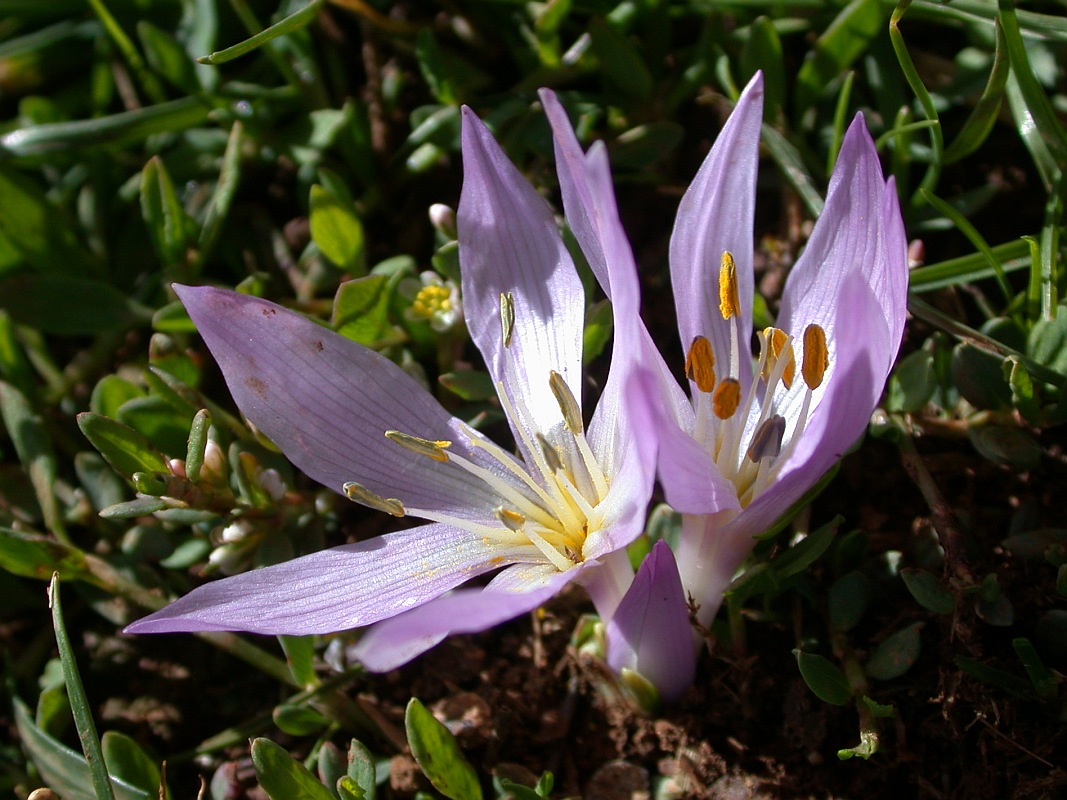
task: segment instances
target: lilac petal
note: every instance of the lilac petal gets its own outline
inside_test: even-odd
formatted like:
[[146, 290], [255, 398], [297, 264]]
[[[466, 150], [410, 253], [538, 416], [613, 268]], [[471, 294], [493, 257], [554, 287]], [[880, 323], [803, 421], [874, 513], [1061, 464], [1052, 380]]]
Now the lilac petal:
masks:
[[657, 468], [667, 502], [678, 511], [689, 514], [708, 513], [739, 508], [736, 489], [721, 473], [712, 458], [690, 433], [692, 423], [690, 417], [685, 428], [677, 415], [671, 413], [674, 401], [668, 387], [674, 382], [650, 371], [641, 371], [640, 376], [642, 391], [632, 401], [638, 408], [634, 415], [653, 429], [658, 443]]
[[300, 635], [333, 632], [370, 624], [423, 604], [475, 576], [496, 568], [518, 554], [487, 547], [479, 536], [441, 524], [431, 524], [377, 537], [360, 543], [332, 548], [278, 564], [207, 583], [162, 609], [126, 627], [126, 633], [154, 633], [200, 631], [244, 631], [256, 633]]
[[665, 701], [672, 702], [681, 698], [694, 680], [697, 654], [686, 600], [673, 553], [664, 541], [658, 541], [642, 563], [630, 588], [607, 626], [606, 634], [608, 663], [617, 674], [625, 668], [635, 671], [656, 686]]
[[452, 465], [444, 465], [408, 451], [384, 438], [386, 430], [395, 430], [432, 440], [454, 440], [453, 449], [482, 464], [487, 458], [466, 443], [461, 422], [450, 416], [425, 389], [388, 359], [271, 302], [218, 288], [174, 286], [223, 372], [234, 399], [243, 413], [307, 475], [338, 492], [346, 481], [356, 481], [381, 496], [398, 498], [411, 507], [433, 509], [475, 519], [487, 518], [500, 500], [483, 481]]
[[596, 143], [587, 155], [583, 153], [564, 109], [552, 91], [543, 88], [539, 94], [553, 131], [557, 167], [566, 218], [599, 283], [612, 303], [616, 314], [637, 314], [639, 295], [636, 264], [618, 214], [606, 151], [601, 143]]
[[[838, 351], [846, 340], [864, 345], [872, 362], [875, 399], [865, 413], [870, 414], [897, 352], [906, 314], [907, 268], [907, 246], [893, 185], [885, 185], [876, 150], [860, 114], [848, 129], [831, 180], [826, 204], [807, 246], [787, 280], [778, 325], [799, 339], [808, 324], [818, 324], [825, 330], [830, 362], [825, 379], [827, 388], [815, 396], [814, 410], [823, 402], [830, 387], [838, 382], [835, 373], [846, 361]], [[873, 304], [865, 305], [881, 322], [881, 331], [875, 336], [859, 337], [857, 327], [858, 311], [842, 301], [844, 283], [857, 280], [867, 285]], [[802, 391], [794, 391], [780, 411], [788, 418], [800, 407]]]
[[884, 365], [888, 353], [896, 351], [896, 344], [888, 342], [888, 329], [879, 300], [861, 275], [854, 274], [845, 279], [838, 298], [836, 325], [849, 333], [837, 341], [837, 370], [832, 381], [827, 384], [818, 407], [813, 410], [805, 430], [796, 448], [782, 467], [779, 476], [735, 521], [750, 537], [765, 531], [803, 495], [863, 434], [883, 390], [886, 374]]
[[534, 609], [545, 602], [581, 571], [580, 566], [563, 574], [546, 565], [516, 565], [501, 572], [485, 589], [461, 589], [374, 626], [347, 652], [369, 670], [381, 673], [397, 668], [435, 645], [448, 635], [479, 632]]
[[[717, 363], [730, 364], [730, 326], [735, 324], [742, 353], [746, 353], [750, 337], [754, 282], [752, 261], [755, 194], [763, 100], [762, 74], [758, 73], [746, 87], [711, 150], [681, 201], [670, 244], [670, 269], [682, 346], [686, 349], [697, 335], [706, 336], [711, 343]], [[719, 314], [719, 274], [722, 255], [726, 250], [732, 254], [736, 263], [741, 316], [727, 324]], [[738, 378], [746, 388], [750, 379], [749, 359], [742, 357]]]
[[[581, 358], [585, 300], [582, 286], [549, 207], [508, 159], [488, 131], [470, 109], [464, 108], [462, 139], [464, 181], [457, 217], [465, 315], [470, 334], [479, 348], [495, 381], [502, 381], [512, 399], [523, 398], [531, 414], [529, 438], [538, 430], [548, 436], [562, 425], [560, 408], [548, 385], [550, 369], [560, 373], [576, 398], [581, 398]], [[510, 293], [514, 299], [514, 323], [508, 348], [503, 345], [501, 322], [501, 296]]]
[[[825, 206], [814, 228], [806, 248], [789, 274], [784, 291], [779, 326], [799, 338], [805, 325], [816, 323], [824, 328], [828, 341], [836, 340], [837, 300], [842, 281], [854, 272], [862, 274], [884, 304], [878, 316], [902, 316], [901, 274], [907, 279], [907, 257], [902, 225], [899, 220], [887, 226], [884, 198], [886, 188], [876, 150], [859, 113], [846, 133], [831, 179]], [[892, 229], [893, 252], [889, 252], [886, 240], [887, 227]], [[852, 336], [850, 328], [845, 326], [841, 335]]]

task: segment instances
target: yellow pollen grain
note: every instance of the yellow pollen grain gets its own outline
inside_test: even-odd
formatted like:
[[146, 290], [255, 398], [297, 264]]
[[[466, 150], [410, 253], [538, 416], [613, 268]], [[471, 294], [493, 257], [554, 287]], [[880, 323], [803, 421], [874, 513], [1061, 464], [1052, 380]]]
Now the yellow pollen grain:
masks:
[[687, 378], [695, 383], [700, 391], [709, 393], [713, 390], [716, 378], [714, 368], [715, 360], [710, 341], [702, 335], [698, 335], [693, 340], [686, 355], [685, 364], [685, 371]]
[[498, 507], [495, 512], [498, 519], [510, 530], [516, 532], [520, 531], [525, 524], [526, 518], [521, 514], [505, 507]]
[[735, 414], [739, 406], [741, 398], [741, 387], [738, 380], [731, 378], [726, 378], [715, 389], [712, 396], [712, 406], [714, 414], [720, 419], [729, 419]]
[[796, 372], [796, 362], [792, 348], [787, 346], [789, 337], [783, 330], [771, 327], [764, 331], [770, 346], [770, 356], [766, 361], [763, 377], [767, 380], [785, 350], [788, 361], [782, 373], [782, 380], [786, 388], [791, 388]]
[[724, 251], [721, 260], [721, 267], [719, 277], [719, 310], [723, 319], [728, 320], [740, 314], [740, 305], [736, 272], [736, 266], [732, 254], [728, 251]]
[[811, 324], [805, 329], [803, 339], [803, 352], [802, 375], [808, 388], [813, 390], [822, 384], [828, 364], [828, 352], [824, 330], [818, 324]]

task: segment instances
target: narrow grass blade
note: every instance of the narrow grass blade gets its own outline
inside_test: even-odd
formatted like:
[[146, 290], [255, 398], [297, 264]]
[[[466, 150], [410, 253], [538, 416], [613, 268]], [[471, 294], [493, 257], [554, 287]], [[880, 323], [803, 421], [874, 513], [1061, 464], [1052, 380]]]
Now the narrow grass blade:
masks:
[[60, 583], [58, 574], [54, 574], [48, 589], [48, 594], [56, 640], [70, 703], [83, 752], [87, 761], [95, 794], [98, 800], [115, 800], [110, 778], [107, 771], [95, 725], [63, 620], [60, 596]]
[[198, 63], [212, 65], [219, 65], [244, 55], [260, 47], [273, 39], [300, 29], [310, 23], [317, 15], [324, 0], [313, 0], [306, 7], [258, 33], [248, 39], [230, 47], [210, 54], [197, 59]]

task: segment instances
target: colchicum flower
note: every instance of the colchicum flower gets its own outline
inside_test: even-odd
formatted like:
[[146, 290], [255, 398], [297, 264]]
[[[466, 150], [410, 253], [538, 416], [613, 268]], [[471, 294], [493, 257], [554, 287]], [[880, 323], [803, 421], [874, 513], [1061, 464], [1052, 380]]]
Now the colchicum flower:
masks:
[[893, 181], [884, 179], [874, 145], [859, 114], [846, 133], [831, 179], [824, 209], [803, 252], [787, 279], [777, 326], [758, 332], [758, 359], [750, 356], [754, 283], [752, 270], [755, 188], [762, 113], [762, 79], [758, 74], [744, 91], [723, 130], [681, 202], [670, 245], [671, 276], [692, 401], [677, 405], [673, 390], [657, 387], [661, 436], [659, 467], [668, 502], [684, 515], [677, 559], [685, 591], [699, 604], [698, 622], [709, 625], [735, 572], [756, 543], [753, 537], [768, 530], [861, 436], [878, 401], [901, 341], [906, 312], [907, 245]]
[[[359, 641], [353, 652], [369, 669], [386, 670], [404, 663], [450, 634], [479, 631], [536, 607], [573, 579], [585, 585], [604, 620], [610, 619], [634, 576], [623, 549], [642, 530], [655, 464], [649, 424], [633, 412], [648, 409], [634, 374], [644, 349], [634, 343], [647, 336], [636, 315], [616, 316], [614, 359], [599, 404], [588, 427], [583, 423], [581, 362], [585, 294], [549, 208], [509, 161], [474, 113], [463, 109], [462, 148], [465, 178], [457, 217], [466, 325], [485, 360], [518, 447], [518, 458], [447, 412], [425, 389], [386, 358], [271, 302], [215, 288], [176, 287], [245, 416], [309, 476], [356, 502], [398, 516], [420, 517], [430, 524], [331, 549], [207, 584], [126, 629], [133, 633], [220, 630], [299, 635], [337, 631], [377, 623]], [[620, 309], [637, 309], [638, 283], [631, 263], [596, 271], [604, 291]], [[485, 587], [456, 589], [468, 579], [495, 571]]]

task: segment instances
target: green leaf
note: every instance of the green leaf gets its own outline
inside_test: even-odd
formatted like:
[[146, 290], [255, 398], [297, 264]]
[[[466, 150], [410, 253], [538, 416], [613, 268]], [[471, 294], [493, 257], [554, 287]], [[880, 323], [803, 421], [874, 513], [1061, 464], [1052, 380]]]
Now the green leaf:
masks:
[[1002, 356], [969, 343], [961, 343], [954, 348], [950, 368], [950, 375], [953, 383], [965, 399], [977, 408], [992, 410], [1007, 408], [1011, 402], [1011, 390], [1004, 376]]
[[290, 704], [281, 704], [273, 709], [272, 718], [275, 725], [283, 732], [292, 736], [304, 736], [313, 734], [324, 729], [328, 724], [327, 720], [317, 710], [306, 705]]
[[140, 20], [137, 24], [137, 32], [149, 66], [172, 85], [188, 95], [195, 95], [202, 89], [196, 74], [194, 61], [182, 46], [172, 35], [157, 27], [147, 20]]
[[123, 404], [132, 399], [146, 396], [142, 388], [127, 380], [114, 374], [104, 375], [93, 389], [89, 403], [90, 410], [95, 413], [113, 418]]
[[37, 186], [23, 175], [4, 166], [0, 166], [0, 233], [27, 263], [43, 273], [54, 273], [72, 275], [84, 274], [92, 269], [89, 255], [81, 246], [76, 232], [65, 216], [44, 194]]
[[895, 413], [906, 413], [918, 411], [928, 403], [937, 387], [937, 377], [934, 367], [933, 355], [929, 350], [920, 349], [900, 360], [889, 379], [887, 390], [886, 409]]
[[[38, 728], [26, 706], [17, 698], [13, 700], [15, 720], [20, 742], [29, 755], [45, 783], [65, 800], [99, 800], [93, 789], [89, 769], [84, 757], [80, 754], [62, 744]], [[147, 793], [113, 776], [111, 782], [115, 800], [154, 800], [155, 795]]]
[[109, 284], [87, 278], [56, 275], [18, 275], [0, 283], [0, 308], [5, 308], [15, 321], [35, 327], [46, 333], [61, 335], [89, 335], [146, 324], [151, 318], [151, 311], [127, 297]]
[[1035, 648], [1028, 639], [1020, 637], [1012, 640], [1013, 648], [1024, 667], [1039, 699], [1046, 701], [1052, 701], [1057, 697], [1059, 684], [1065, 680], [1047, 668], [1042, 662]]
[[[94, 147], [118, 148], [131, 143], [139, 143], [152, 134], [185, 130], [197, 126], [207, 120], [211, 107], [196, 97], [185, 98], [108, 116], [70, 122], [49, 123], [17, 129], [0, 136], [0, 159], [16, 157], [41, 156], [66, 151]], [[51, 221], [44, 219], [40, 231], [51, 231], [54, 226]], [[0, 196], [4, 195], [4, 179], [0, 176]], [[4, 224], [0, 221], [0, 229], [9, 234]]]
[[93, 788], [98, 800], [115, 800], [112, 784], [103, 757], [92, 711], [83, 685], [63, 617], [59, 575], [53, 575], [48, 588], [48, 597], [57, 648], [61, 663], [69, 701]]
[[58, 474], [56, 459], [48, 432], [41, 419], [34, 411], [29, 401], [13, 386], [0, 380], [0, 413], [23, 468], [29, 476], [47, 527], [61, 538], [65, 538], [65, 525], [54, 489]]
[[134, 500], [120, 503], [99, 510], [99, 516], [105, 519], [132, 519], [154, 513], [167, 507], [167, 502], [158, 497], [139, 497]]
[[431, 93], [440, 104], [455, 106], [460, 104], [459, 94], [431, 26], [424, 26], [420, 28], [417, 38], [415, 53], [421, 73]]
[[835, 705], [845, 705], [852, 697], [851, 689], [845, 676], [839, 668], [820, 655], [807, 653], [795, 648], [793, 652], [803, 679], [814, 694], [825, 702]]
[[826, 30], [818, 39], [797, 74], [796, 107], [799, 116], [819, 98], [827, 85], [844, 73], [860, 55], [866, 53], [875, 37], [884, 33], [888, 16], [886, 7], [877, 0], [854, 0], [844, 7]]
[[1056, 309], [1054, 318], [1037, 320], [1031, 329], [1028, 337], [1027, 352], [1033, 359], [1061, 374], [1067, 375], [1067, 306], [1059, 305]]
[[319, 683], [314, 670], [314, 636], [301, 636], [279, 635], [278, 639], [297, 685], [306, 687]]
[[599, 18], [594, 18], [588, 28], [592, 50], [600, 63], [601, 72], [619, 88], [638, 100], [644, 100], [651, 94], [653, 86], [653, 78], [642, 57], [635, 46], [628, 38], [617, 32], [611, 24]]
[[833, 628], [842, 631], [849, 631], [860, 621], [868, 606], [872, 595], [871, 581], [862, 573], [854, 571], [846, 574], [833, 583], [829, 592], [829, 609]]
[[496, 396], [496, 390], [491, 377], [488, 373], [476, 370], [460, 370], [455, 372], [447, 373], [440, 375], [438, 380], [441, 385], [461, 398], [468, 401], [483, 401]]
[[308, 5], [248, 39], [228, 48], [197, 59], [200, 64], [218, 65], [239, 57], [248, 53], [262, 46], [268, 42], [278, 37], [301, 29], [311, 23], [317, 16], [324, 0], [311, 0]]
[[760, 16], [749, 27], [749, 34], [742, 50], [740, 64], [740, 79], [746, 83], [759, 70], [763, 71], [764, 89], [764, 120], [773, 125], [782, 113], [786, 87], [784, 55], [780, 37], [773, 21], [768, 16]]
[[364, 236], [362, 224], [354, 209], [320, 185], [314, 184], [310, 192], [310, 227], [312, 239], [331, 262], [354, 275], [364, 275], [366, 271], [364, 263]]
[[93, 580], [83, 552], [77, 548], [40, 535], [20, 532], [0, 527], [0, 568], [14, 575], [42, 580], [49, 580], [53, 573], [59, 573], [64, 580]]
[[939, 579], [931, 573], [925, 570], [914, 568], [900, 569], [900, 575], [909, 591], [918, 603], [926, 609], [939, 614], [950, 614], [955, 610], [956, 601], [951, 591], [944, 587]]
[[602, 353], [611, 337], [613, 326], [613, 319], [610, 301], [605, 299], [594, 304], [587, 310], [583, 335], [583, 364], [588, 364]]
[[157, 795], [160, 789], [161, 777], [160, 769], [155, 760], [148, 756], [139, 744], [129, 736], [115, 731], [107, 731], [102, 735], [101, 744], [104, 761], [111, 775], [141, 789], [150, 796]]
[[864, 695], [861, 699], [863, 703], [870, 711], [873, 717], [878, 718], [892, 718], [896, 716], [895, 708], [891, 705], [883, 705], [878, 703], [868, 696]]
[[1042, 447], [1026, 429], [990, 424], [988, 425], [970, 425], [967, 429], [968, 437], [974, 447], [982, 456], [990, 461], [1019, 469], [1034, 469], [1039, 466], [1043, 455]]
[[978, 680], [998, 687], [1011, 695], [1024, 700], [1033, 700], [1034, 692], [1030, 683], [1015, 675], [965, 656], [958, 656], [953, 660], [960, 669]]
[[112, 419], [90, 412], [86, 412], [78, 415], [78, 426], [86, 437], [116, 471], [128, 478], [132, 478], [134, 472], [168, 472], [167, 462], [164, 456], [156, 450], [142, 434]]
[[190, 243], [187, 235], [188, 217], [178, 197], [167, 169], [159, 156], [153, 156], [142, 170], [140, 203], [143, 218], [162, 264], [167, 268], [183, 263]]
[[257, 738], [252, 742], [251, 755], [257, 778], [262, 788], [272, 800], [335, 800], [330, 791], [325, 787], [301, 764], [294, 759], [280, 746], [265, 738]]
[[921, 649], [920, 631], [924, 626], [924, 622], [917, 622], [891, 635], [876, 648], [865, 666], [868, 675], [877, 680], [889, 680], [903, 675], [917, 660]]
[[411, 698], [406, 710], [405, 724], [409, 746], [420, 767], [436, 789], [452, 800], [482, 800], [481, 786], [472, 767], [464, 758], [454, 737], [445, 726], [436, 719], [417, 698]]
[[953, 141], [946, 149], [943, 156], [944, 163], [948, 164], [961, 160], [978, 149], [987, 138], [997, 120], [1004, 95], [1010, 64], [1007, 51], [1007, 46], [1000, 20], [996, 19], [994, 25], [996, 40], [995, 50], [989, 78], [983, 92], [964, 125]]
[[334, 299], [333, 320], [334, 329], [342, 335], [370, 348], [394, 337], [395, 333], [388, 317], [389, 293], [389, 281], [385, 276], [371, 275], [342, 283]]
[[673, 121], [662, 120], [636, 126], [624, 132], [617, 137], [611, 156], [613, 166], [618, 169], [637, 170], [653, 165], [674, 151], [684, 139], [685, 127]]
[[353, 739], [350, 744], [348, 756], [348, 776], [360, 789], [364, 800], [375, 800], [377, 787], [375, 762], [372, 754], [367, 747], [357, 740]]

